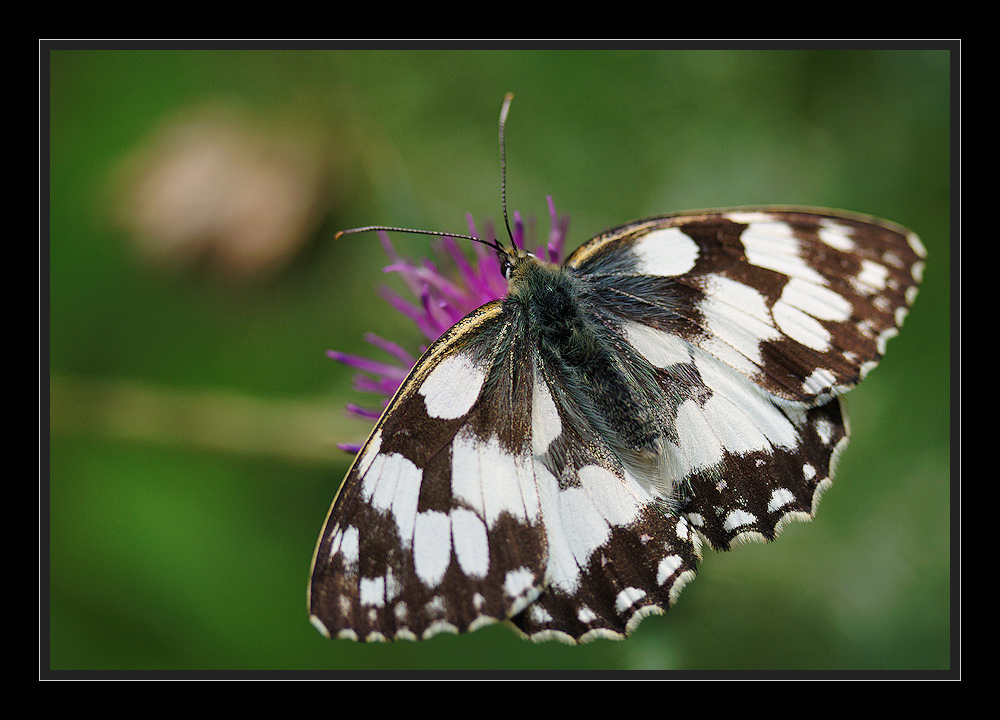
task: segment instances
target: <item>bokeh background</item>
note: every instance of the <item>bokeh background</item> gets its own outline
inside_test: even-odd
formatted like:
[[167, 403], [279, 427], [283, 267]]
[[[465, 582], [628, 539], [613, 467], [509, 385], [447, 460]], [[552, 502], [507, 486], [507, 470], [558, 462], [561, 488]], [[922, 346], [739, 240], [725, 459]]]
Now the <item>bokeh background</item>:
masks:
[[[42, 258], [48, 269], [49, 457], [43, 484], [43, 668], [90, 671], [405, 670], [944, 670], [951, 667], [950, 321], [950, 55], [946, 49], [662, 50], [134, 49], [43, 46], [43, 72], [49, 69], [50, 233]], [[371, 330], [414, 349], [423, 338], [376, 294], [386, 260], [374, 234], [332, 239], [336, 229], [374, 223], [464, 232], [467, 212], [480, 221], [500, 216], [496, 116], [507, 91], [515, 92], [507, 135], [509, 204], [548, 229], [546, 194], [571, 218], [569, 249], [608, 227], [639, 217], [696, 208], [778, 203], [835, 207], [886, 217], [918, 231], [930, 253], [921, 296], [884, 362], [848, 400], [854, 436], [814, 523], [788, 525], [776, 543], [706, 553], [700, 572], [668, 614], [645, 620], [630, 640], [573, 647], [525, 642], [502, 626], [421, 643], [366, 645], [326, 640], [306, 620], [306, 583], [313, 544], [350, 459], [335, 443], [363, 440], [367, 425], [344, 415], [346, 402], [374, 403], [351, 388], [352, 372], [324, 356], [327, 348], [375, 355], [362, 339]], [[401, 236], [395, 244], [408, 257], [428, 256], [433, 242], [425, 237]]]

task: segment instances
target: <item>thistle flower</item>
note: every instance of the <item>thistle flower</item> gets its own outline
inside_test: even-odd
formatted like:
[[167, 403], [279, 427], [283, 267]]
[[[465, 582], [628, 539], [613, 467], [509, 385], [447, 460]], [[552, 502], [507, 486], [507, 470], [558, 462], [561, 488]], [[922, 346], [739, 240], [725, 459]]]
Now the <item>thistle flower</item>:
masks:
[[[350, 415], [376, 420], [418, 359], [428, 346], [471, 311], [506, 294], [507, 284], [495, 252], [481, 243], [473, 243], [475, 258], [471, 263], [454, 237], [445, 237], [436, 248], [439, 264], [427, 259], [416, 262], [399, 256], [386, 233], [379, 232], [380, 240], [390, 262], [383, 270], [397, 273], [417, 303], [408, 300], [387, 286], [382, 286], [378, 292], [391, 306], [412, 320], [428, 341], [415, 355], [393, 342], [372, 333], [364, 335], [365, 341], [391, 357], [390, 362], [331, 350], [327, 352], [329, 357], [359, 371], [354, 377], [354, 390], [382, 395], [381, 409], [374, 410], [351, 404], [346, 405]], [[558, 217], [553, 201], [549, 195], [550, 230], [546, 242], [534, 252], [539, 258], [555, 263], [561, 262], [569, 217]], [[514, 212], [513, 243], [523, 249], [529, 234], [519, 213]], [[487, 223], [481, 236], [470, 214], [467, 218], [470, 236], [495, 238], [493, 223]], [[351, 453], [360, 451], [359, 445], [339, 444], [340, 448]]]

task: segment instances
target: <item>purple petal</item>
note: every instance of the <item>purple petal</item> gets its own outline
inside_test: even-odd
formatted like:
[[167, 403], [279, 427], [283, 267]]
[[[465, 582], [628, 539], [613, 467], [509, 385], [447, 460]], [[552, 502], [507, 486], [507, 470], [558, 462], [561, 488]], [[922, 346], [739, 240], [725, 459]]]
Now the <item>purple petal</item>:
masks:
[[557, 263], [561, 262], [564, 246], [565, 238], [568, 230], [569, 216], [558, 217], [553, 200], [551, 196], [547, 196], [550, 216], [550, 230], [548, 242], [549, 257], [551, 262]]
[[328, 350], [327, 353], [328, 357], [356, 369], [375, 374], [388, 375], [397, 375], [401, 370], [396, 366], [373, 360], [362, 356], [344, 353], [338, 351]]
[[399, 345], [383, 338], [373, 333], [365, 333], [364, 340], [396, 358], [404, 365], [411, 368], [415, 363], [414, 357]]
[[386, 267], [385, 271], [407, 272], [417, 281], [426, 286], [434, 287], [447, 297], [459, 302], [467, 302], [469, 297], [467, 292], [437, 272], [427, 267], [419, 267], [392, 265]]
[[524, 225], [520, 213], [516, 211], [514, 213], [514, 227], [512, 240], [515, 246], [521, 249], [524, 249]]
[[378, 289], [378, 293], [395, 309], [405, 316], [411, 319], [425, 335], [431, 340], [436, 340], [439, 335], [436, 329], [426, 316], [422, 309], [411, 304], [398, 295], [390, 288], [383, 286]]
[[449, 237], [444, 239], [441, 243], [445, 251], [458, 268], [467, 285], [474, 287], [478, 280], [477, 276], [466, 256], [454, 238]]
[[377, 419], [381, 416], [381, 412], [367, 409], [350, 403], [346, 406], [349, 413], [368, 419]]
[[[384, 250], [390, 259], [390, 265], [398, 265], [408, 267], [410, 264], [401, 257], [395, 249], [389, 237], [386, 233], [379, 231], [380, 240]], [[401, 273], [404, 282], [411, 293], [418, 294], [420, 290], [420, 283], [416, 280], [410, 277], [409, 273]]]

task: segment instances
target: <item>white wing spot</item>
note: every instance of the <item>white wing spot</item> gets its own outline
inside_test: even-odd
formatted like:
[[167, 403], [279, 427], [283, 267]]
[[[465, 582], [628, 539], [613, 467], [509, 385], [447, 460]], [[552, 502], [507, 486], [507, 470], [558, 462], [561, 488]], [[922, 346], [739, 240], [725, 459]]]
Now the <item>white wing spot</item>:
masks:
[[556, 406], [546, 383], [536, 371], [533, 386], [532, 411], [532, 448], [535, 455], [542, 455], [547, 451], [549, 446], [560, 434], [562, 430], [562, 424]]
[[545, 574], [550, 583], [571, 594], [579, 589], [581, 568], [586, 566], [595, 550], [607, 543], [612, 527], [627, 526], [652, 499], [647, 488], [643, 487], [640, 479], [626, 468], [624, 481], [604, 467], [589, 464], [578, 471], [579, 484], [558, 490], [553, 476], [547, 475], [547, 490], [544, 494], [546, 518], [552, 518], [546, 524], [548, 547], [548, 564]]
[[687, 541], [690, 535], [690, 526], [685, 518], [681, 516], [678, 520], [675, 527], [675, 532], [678, 538]]
[[430, 373], [420, 386], [419, 393], [424, 397], [427, 412], [430, 417], [442, 419], [456, 419], [467, 413], [471, 408], [477, 399], [485, 379], [485, 373], [463, 354], [455, 353], [443, 359]]
[[774, 220], [765, 213], [732, 213], [727, 216], [736, 222], [749, 224], [742, 234], [740, 239], [744, 246], [747, 261], [756, 266], [772, 270], [793, 278], [800, 278], [819, 285], [824, 282], [823, 277], [800, 256], [800, 241], [795, 236], [792, 228], [786, 223]]
[[[814, 318], [841, 322], [850, 318], [853, 309], [850, 303], [840, 294], [826, 287], [818, 285], [799, 279], [793, 278], [784, 287], [781, 296], [780, 301], [801, 310]], [[876, 266], [884, 271], [883, 266]]]
[[834, 248], [846, 252], [853, 252], [855, 248], [855, 244], [849, 235], [850, 228], [827, 219], [821, 221], [821, 227], [819, 228], [818, 235], [821, 241]]
[[678, 555], [670, 555], [663, 558], [660, 562], [657, 569], [657, 576], [656, 581], [660, 586], [681, 567], [682, 561]]
[[378, 455], [372, 462], [362, 481], [362, 492], [365, 499], [376, 509], [383, 512], [391, 511], [398, 527], [400, 536], [407, 545], [413, 534], [413, 526], [422, 478], [422, 472], [412, 461], [397, 453]]
[[802, 382], [802, 387], [805, 392], [816, 395], [820, 395], [829, 392], [835, 388], [836, 382], [835, 376], [828, 370], [824, 368], [817, 368]]
[[359, 531], [357, 527], [353, 526], [349, 526], [339, 537], [339, 541], [335, 540], [331, 546], [331, 556], [339, 550], [342, 556], [345, 565], [350, 566], [356, 564], [359, 559]]
[[786, 488], [778, 488], [773, 491], [767, 508], [768, 512], [772, 512], [793, 502], [795, 499], [794, 495]]
[[393, 612], [394, 616], [400, 623], [404, 623], [408, 621], [408, 607], [405, 601], [401, 601], [393, 607]]
[[615, 604], [615, 608], [617, 612], [621, 613], [630, 608], [646, 596], [646, 592], [638, 588], [632, 587], [627, 587], [620, 592], [616, 597]]
[[916, 234], [912, 232], [909, 232], [906, 238], [911, 248], [918, 256], [922, 258], [926, 257], [927, 253], [926, 249]]
[[857, 277], [857, 281], [865, 286], [874, 290], [885, 290], [888, 277], [888, 269], [884, 266], [863, 258], [861, 265], [861, 269]]
[[742, 373], [752, 376], [762, 364], [760, 344], [770, 339], [777, 339], [781, 337], [774, 324], [766, 299], [759, 291], [744, 284], [722, 276], [708, 277], [705, 282], [705, 298], [698, 304], [706, 323], [707, 339], [698, 345]]
[[[699, 409], [705, 416], [707, 427], [704, 432], [710, 432], [728, 452], [752, 452], [756, 450], [769, 450], [772, 446], [793, 447], [799, 442], [797, 432], [788, 419], [757, 386], [740, 375], [734, 373], [724, 364], [706, 354], [699, 352], [696, 361], [698, 371], [707, 386], [712, 389], [712, 395]], [[695, 447], [706, 441], [705, 435], [695, 435], [690, 440]]]
[[776, 323], [780, 330], [790, 338], [816, 351], [825, 352], [830, 349], [831, 335], [818, 321], [798, 308], [780, 300], [773, 307], [773, 315]]
[[454, 539], [454, 546], [459, 565], [466, 575], [478, 578], [485, 577], [489, 569], [489, 546], [486, 526], [480, 518], [473, 512], [464, 508], [456, 508], [451, 511], [452, 534]]
[[361, 578], [359, 584], [359, 601], [361, 605], [375, 607], [383, 607], [385, 600], [385, 577], [376, 577], [374, 578]]
[[638, 239], [632, 249], [639, 261], [638, 271], [643, 274], [665, 276], [675, 276], [684, 274], [692, 270], [699, 256], [699, 248], [696, 242], [678, 227], [670, 227], [652, 231]]
[[540, 624], [546, 624], [554, 620], [549, 612], [539, 605], [536, 604], [529, 607], [529, 612], [534, 622]]
[[452, 542], [450, 534], [451, 525], [448, 515], [435, 511], [426, 511], [416, 515], [413, 544], [414, 568], [417, 575], [426, 586], [433, 587], [437, 586], [443, 578], [450, 561]]
[[730, 511], [724, 523], [724, 528], [728, 531], [754, 523], [757, 519], [755, 515], [740, 509]]
[[834, 429], [833, 425], [829, 422], [825, 420], [820, 420], [815, 425], [815, 427], [817, 434], [824, 445], [829, 445], [832, 441]]
[[456, 436], [452, 444], [452, 492], [456, 498], [462, 499], [475, 509], [479, 510], [488, 527], [492, 527], [500, 515], [505, 512], [521, 520], [534, 520], [539, 514], [537, 489], [534, 485], [534, 476], [523, 457], [512, 455], [500, 446], [499, 439], [494, 435], [484, 442], [470, 431], [463, 431]]
[[507, 572], [504, 581], [504, 590], [508, 597], [515, 598], [523, 596], [533, 587], [535, 580], [534, 574], [528, 567], [521, 567]]
[[674, 335], [635, 322], [625, 322], [623, 326], [629, 343], [655, 367], [665, 368], [675, 364], [691, 362], [691, 358], [688, 344]]

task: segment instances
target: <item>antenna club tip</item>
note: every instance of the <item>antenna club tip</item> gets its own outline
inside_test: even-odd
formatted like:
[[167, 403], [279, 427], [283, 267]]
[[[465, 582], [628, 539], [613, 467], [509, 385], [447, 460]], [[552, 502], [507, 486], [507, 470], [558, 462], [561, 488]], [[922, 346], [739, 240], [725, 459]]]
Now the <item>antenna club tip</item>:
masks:
[[513, 99], [513, 94], [514, 93], [510, 92], [505, 95], [501, 110], [501, 125], [506, 121], [506, 117], [509, 111], [510, 106]]
[[333, 238], [335, 240], [337, 240], [346, 233], [342, 230], [336, 232]]

